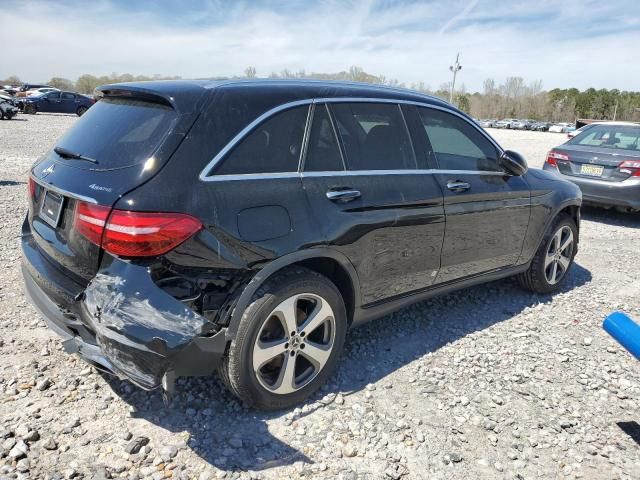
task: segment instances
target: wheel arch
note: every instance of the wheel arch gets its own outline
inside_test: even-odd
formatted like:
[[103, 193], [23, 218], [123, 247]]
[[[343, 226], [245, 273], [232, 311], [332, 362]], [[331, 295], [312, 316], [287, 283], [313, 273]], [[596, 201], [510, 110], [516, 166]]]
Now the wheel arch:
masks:
[[292, 253], [279, 258], [263, 266], [252, 278], [239, 296], [229, 322], [226, 335], [227, 340], [232, 340], [237, 333], [240, 321], [243, 313], [250, 303], [255, 293], [266, 280], [283, 269], [294, 266], [300, 266], [324, 275], [335, 284], [342, 296], [345, 303], [349, 326], [353, 322], [354, 314], [360, 303], [360, 287], [356, 270], [345, 255], [327, 247], [319, 247]]
[[[579, 234], [580, 228], [580, 203], [573, 201], [567, 201], [558, 206], [555, 210], [550, 216], [545, 227], [545, 233], [550, 229], [553, 223], [558, 216], [562, 214], [565, 214], [569, 216], [573, 219], [575, 223]], [[576, 243], [578, 243], [579, 239], [576, 239]]]

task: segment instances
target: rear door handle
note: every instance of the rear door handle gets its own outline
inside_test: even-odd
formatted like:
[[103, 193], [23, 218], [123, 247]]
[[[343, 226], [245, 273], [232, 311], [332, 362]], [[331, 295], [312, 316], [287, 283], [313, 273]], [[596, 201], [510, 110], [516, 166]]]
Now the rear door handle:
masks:
[[451, 181], [448, 181], [446, 186], [450, 191], [455, 192], [463, 192], [468, 190], [471, 188], [469, 183], [461, 181], [455, 181], [449, 180]]
[[346, 189], [348, 190], [330, 190], [326, 192], [326, 197], [330, 200], [336, 202], [348, 202], [356, 199], [361, 196], [361, 192], [357, 190]]

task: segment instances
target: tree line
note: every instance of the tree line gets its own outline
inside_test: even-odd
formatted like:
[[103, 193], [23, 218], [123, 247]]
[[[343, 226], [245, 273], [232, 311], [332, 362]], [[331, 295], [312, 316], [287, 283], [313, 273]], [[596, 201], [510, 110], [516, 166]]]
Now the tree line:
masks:
[[[503, 83], [499, 84], [493, 79], [486, 79], [483, 83], [482, 91], [469, 93], [463, 83], [458, 86], [453, 95], [453, 103], [466, 112], [477, 118], [526, 118], [534, 120], [562, 121], [573, 122], [577, 118], [588, 118], [612, 120], [640, 121], [640, 92], [621, 91], [617, 89], [598, 89], [591, 88], [581, 91], [575, 88], [544, 90], [540, 80], [527, 83], [522, 77], [507, 77]], [[384, 76], [369, 73], [357, 66], [352, 66], [347, 70], [334, 73], [324, 73], [285, 70], [269, 73], [268, 78], [288, 78], [355, 81], [411, 89], [438, 97], [448, 101], [451, 93], [451, 83], [445, 83], [434, 89], [422, 82], [405, 84]], [[156, 75], [150, 76], [113, 73], [107, 76], [82, 75], [74, 81], [60, 77], [53, 77], [47, 84], [62, 90], [71, 90], [90, 95], [96, 87], [109, 83], [154, 80], [177, 79], [182, 77]], [[250, 66], [245, 69], [244, 74], [233, 78], [258, 78], [256, 68]], [[4, 80], [0, 80], [1, 85], [18, 85], [22, 83], [17, 76], [12, 76]], [[225, 79], [229, 77], [212, 77], [212, 79]]]

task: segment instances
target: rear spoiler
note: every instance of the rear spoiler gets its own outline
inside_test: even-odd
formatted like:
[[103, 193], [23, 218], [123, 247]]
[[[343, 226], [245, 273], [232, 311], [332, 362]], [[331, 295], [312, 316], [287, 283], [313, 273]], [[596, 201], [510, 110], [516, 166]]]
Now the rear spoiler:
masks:
[[94, 97], [98, 100], [105, 97], [112, 98], [132, 98], [165, 105], [177, 110], [173, 97], [154, 91], [138, 87], [128, 87], [124, 88], [119, 86], [114, 86], [108, 85], [106, 86], [97, 87], [94, 92]]

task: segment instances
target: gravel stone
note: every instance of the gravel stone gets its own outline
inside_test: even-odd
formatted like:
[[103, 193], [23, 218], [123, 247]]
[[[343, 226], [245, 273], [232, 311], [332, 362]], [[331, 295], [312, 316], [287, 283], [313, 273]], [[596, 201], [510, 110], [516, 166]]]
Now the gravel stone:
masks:
[[[215, 377], [179, 378], [171, 405], [165, 408], [158, 391], [146, 392], [125, 381], [102, 375], [74, 355], [64, 354], [59, 338], [50, 331], [24, 295], [20, 267], [20, 229], [26, 213], [27, 170], [77, 120], [77, 116], [36, 114], [0, 122], [0, 269], [0, 479], [120, 478], [134, 480], [145, 478], [263, 480], [290, 478], [336, 479], [427, 478], [435, 480], [506, 478], [511, 480], [558, 478], [638, 478], [640, 452], [635, 441], [632, 420], [640, 418], [640, 374], [637, 361], [602, 331], [602, 319], [613, 310], [623, 310], [640, 321], [640, 255], [640, 215], [583, 207], [577, 262], [561, 291], [553, 295], [533, 295], [519, 289], [511, 278], [433, 298], [349, 331], [342, 360], [330, 383], [297, 408], [279, 412], [260, 412], [243, 408]], [[541, 167], [548, 151], [566, 139], [560, 134], [489, 129], [503, 147], [523, 152], [532, 168]]]
[[138, 453], [141, 449], [149, 443], [149, 438], [144, 436], [137, 436], [127, 444], [125, 448], [125, 452], [129, 454], [134, 454]]

